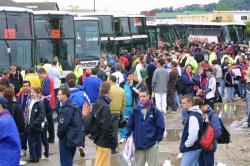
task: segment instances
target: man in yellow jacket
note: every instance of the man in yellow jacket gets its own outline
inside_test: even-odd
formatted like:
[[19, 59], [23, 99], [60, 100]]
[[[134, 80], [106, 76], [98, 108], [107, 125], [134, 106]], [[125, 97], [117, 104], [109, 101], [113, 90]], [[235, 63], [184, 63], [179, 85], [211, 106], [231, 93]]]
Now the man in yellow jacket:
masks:
[[37, 75], [33, 69], [29, 69], [27, 74], [25, 75], [24, 80], [29, 81], [31, 85], [32, 88], [41, 88], [41, 82], [39, 77], [38, 74]]
[[[112, 115], [112, 121], [114, 128], [117, 140], [118, 142], [118, 137], [117, 139], [118, 133], [118, 128], [120, 116], [121, 113], [123, 113], [125, 106], [125, 94], [123, 89], [119, 87], [116, 83], [116, 77], [113, 75], [111, 75], [109, 79], [110, 85], [111, 83], [111, 88], [109, 94], [108, 92], [108, 97], [111, 99], [110, 108]], [[116, 149], [117, 148], [111, 150], [112, 155], [117, 153]]]

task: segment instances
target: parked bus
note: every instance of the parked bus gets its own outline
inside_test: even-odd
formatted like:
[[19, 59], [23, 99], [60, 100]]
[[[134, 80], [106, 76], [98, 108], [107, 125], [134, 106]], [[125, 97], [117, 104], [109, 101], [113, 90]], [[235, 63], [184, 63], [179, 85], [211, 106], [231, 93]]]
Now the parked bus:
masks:
[[114, 15], [113, 21], [114, 23], [115, 41], [115, 53], [119, 54], [122, 50], [126, 50], [131, 51], [132, 43], [132, 39], [130, 31], [129, 22], [129, 17], [126, 15]]
[[187, 43], [188, 41], [192, 41], [197, 40], [203, 42], [216, 42], [214, 43], [232, 41], [242, 43], [246, 42], [246, 31], [245, 24], [241, 23], [227, 23], [219, 22], [221, 23], [213, 22], [177, 22], [163, 23], [161, 22], [157, 24], [159, 26], [160, 30], [159, 34], [160, 38], [164, 40], [165, 43], [169, 43], [170, 44], [175, 43], [181, 40], [181, 42]]
[[35, 58], [37, 64], [42, 64], [46, 61], [51, 62], [53, 56], [57, 56], [62, 66], [63, 70], [72, 70], [74, 66], [75, 48], [74, 50], [75, 44], [74, 21], [74, 17], [70, 13], [61, 11], [36, 11], [34, 17], [35, 33], [36, 37], [35, 41]]
[[111, 53], [115, 52], [115, 37], [114, 28], [113, 19], [113, 15], [108, 13], [100, 13], [94, 12], [96, 13], [79, 13], [76, 15], [84, 17], [88, 16], [91, 17], [95, 17], [99, 19], [101, 42], [101, 51], [102, 51], [106, 52]]
[[146, 29], [146, 16], [142, 15], [129, 15], [129, 21], [130, 31], [132, 38], [132, 48], [135, 48], [139, 50], [144, 50], [144, 52], [147, 48], [147, 45], [148, 37]]
[[0, 10], [0, 53], [1, 51], [0, 57], [1, 61], [0, 62], [0, 68], [1, 70], [8, 67], [12, 64], [15, 63], [23, 69], [28, 69], [34, 65], [33, 58], [34, 39], [33, 20], [33, 15], [32, 10], [22, 8], [10, 7], [1, 7]]
[[158, 34], [157, 32], [159, 28], [157, 28], [157, 24], [156, 23], [151, 21], [147, 21], [147, 23], [146, 28], [148, 37], [147, 42], [148, 47], [151, 48], [158, 48]]
[[100, 37], [99, 20], [98, 18], [84, 17], [75, 17], [74, 20], [76, 38], [75, 45], [75, 54], [76, 58], [80, 58], [81, 62], [85, 68], [86, 66], [95, 67], [98, 63], [98, 61], [100, 57]]

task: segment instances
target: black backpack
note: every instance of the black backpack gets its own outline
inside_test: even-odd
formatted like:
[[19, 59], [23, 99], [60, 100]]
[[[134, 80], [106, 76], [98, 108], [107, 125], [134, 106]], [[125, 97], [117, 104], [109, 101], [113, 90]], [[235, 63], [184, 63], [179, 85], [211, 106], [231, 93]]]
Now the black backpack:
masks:
[[230, 133], [229, 132], [224, 125], [222, 120], [221, 119], [222, 118], [218, 118], [220, 119], [221, 128], [222, 126], [222, 131], [220, 132], [222, 132], [220, 137], [217, 139], [217, 143], [220, 144], [228, 144], [230, 141], [231, 143], [230, 138]]
[[177, 91], [179, 94], [183, 94], [185, 89], [185, 86], [181, 78], [179, 78], [176, 82], [176, 83], [175, 87]]
[[97, 121], [97, 113], [104, 107], [100, 107], [96, 110], [92, 110], [84, 119], [84, 129], [85, 135], [90, 135], [93, 139], [97, 134], [98, 136], [97, 132], [98, 134], [98, 129], [99, 125]]

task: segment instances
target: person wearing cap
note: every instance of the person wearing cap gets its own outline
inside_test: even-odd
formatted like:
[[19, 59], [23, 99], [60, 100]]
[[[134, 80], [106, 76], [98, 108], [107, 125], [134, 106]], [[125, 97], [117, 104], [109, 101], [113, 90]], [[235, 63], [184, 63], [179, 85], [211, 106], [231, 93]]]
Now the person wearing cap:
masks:
[[0, 165], [7, 166], [18, 166], [20, 161], [21, 151], [21, 143], [17, 127], [16, 126], [15, 122], [10, 114], [10, 112], [6, 109], [7, 101], [4, 97], [0, 97], [0, 129], [1, 127], [0, 134]]

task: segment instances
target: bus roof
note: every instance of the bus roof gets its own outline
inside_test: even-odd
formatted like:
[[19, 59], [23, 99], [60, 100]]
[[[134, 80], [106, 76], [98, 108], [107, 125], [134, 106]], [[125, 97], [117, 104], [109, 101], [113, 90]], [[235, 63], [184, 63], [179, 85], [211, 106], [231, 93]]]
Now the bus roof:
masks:
[[205, 25], [210, 26], [208, 25], [215, 26], [219, 26], [234, 25], [245, 25], [244, 23], [228, 22], [173, 22], [159, 21], [160, 20], [156, 21], [156, 24], [159, 25]]
[[74, 20], [77, 21], [81, 21], [82, 19], [82, 21], [86, 20], [91, 21], [99, 21], [99, 19], [94, 17], [74, 17]]
[[131, 18], [137, 17], [146, 18], [146, 16], [144, 15], [130, 15], [129, 13], [128, 17], [133, 17]]
[[120, 17], [124, 18], [128, 18], [129, 16], [130, 15], [122, 14], [114, 14], [112, 15], [116, 18], [122, 18]]
[[70, 12], [63, 11], [49, 10], [41, 10], [39, 11], [34, 11], [34, 14], [37, 15], [49, 15], [47, 14], [54, 15], [72, 15], [72, 16], [74, 15]]
[[114, 15], [110, 13], [100, 12], [96, 12], [86, 13], [80, 12], [82, 13], [74, 13], [77, 14], [79, 16], [112, 16]]
[[26, 12], [33, 13], [33, 10], [25, 8], [15, 7], [7, 7], [1, 6], [0, 8], [0, 12], [3, 11], [18, 12]]

